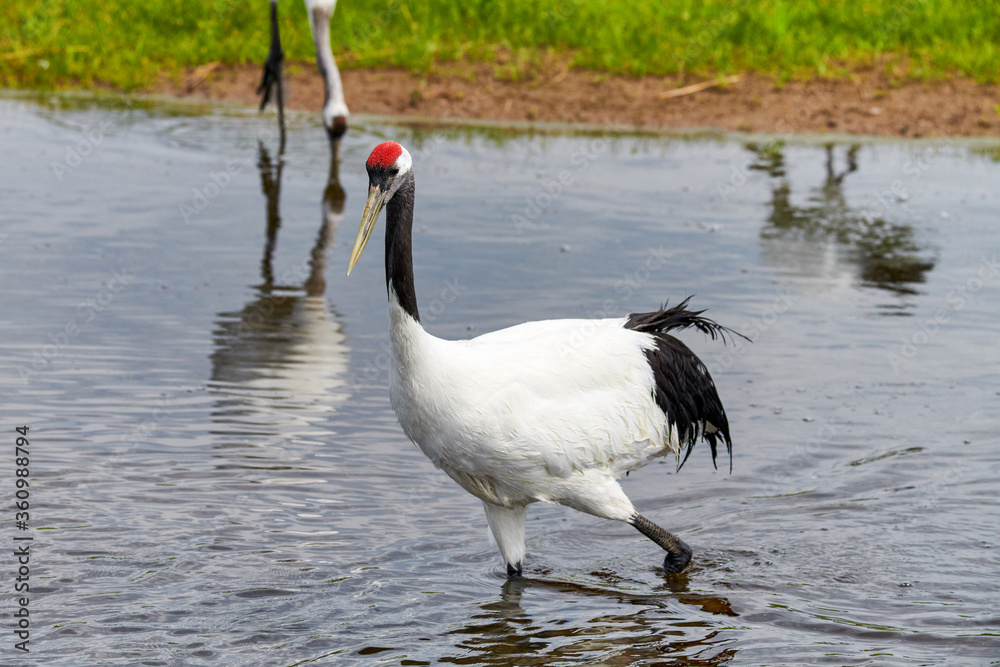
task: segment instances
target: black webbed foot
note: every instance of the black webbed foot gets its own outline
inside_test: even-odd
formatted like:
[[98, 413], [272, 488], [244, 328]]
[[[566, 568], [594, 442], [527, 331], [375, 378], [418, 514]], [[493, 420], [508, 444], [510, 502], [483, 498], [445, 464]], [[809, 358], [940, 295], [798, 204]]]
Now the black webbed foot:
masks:
[[687, 567], [691, 560], [693, 552], [689, 546], [677, 537], [660, 527], [641, 515], [637, 514], [629, 521], [634, 527], [665, 550], [667, 554], [664, 561], [664, 569], [669, 573], [680, 573]]
[[665, 571], [669, 573], [680, 573], [688, 566], [692, 558], [693, 552], [691, 548], [685, 543], [678, 539], [673, 550], [668, 550], [663, 565]]

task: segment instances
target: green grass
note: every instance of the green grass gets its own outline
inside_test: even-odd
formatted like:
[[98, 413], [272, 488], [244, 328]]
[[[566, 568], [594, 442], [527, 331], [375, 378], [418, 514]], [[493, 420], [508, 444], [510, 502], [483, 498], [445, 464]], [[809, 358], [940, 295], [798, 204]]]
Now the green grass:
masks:
[[[333, 20], [332, 39], [341, 66], [397, 65], [424, 72], [444, 62], [466, 59], [489, 62], [502, 54], [509, 76], [528, 76], [542, 63], [567, 60], [576, 68], [634, 75], [690, 73], [701, 77], [753, 70], [783, 80], [795, 77], [842, 76], [862, 66], [886, 67], [897, 78], [943, 78], [958, 74], [984, 82], [1000, 82], [1000, 2], [957, 0], [771, 0], [732, 2], [589, 0], [430, 0], [423, 2], [341, 0]], [[127, 90], [141, 88], [182, 67], [218, 61], [228, 64], [263, 62], [269, 37], [267, 0], [102, 0], [46, 1], [6, 0], [0, 10], [0, 85], [10, 87], [113, 86]], [[282, 41], [289, 60], [311, 60], [314, 54], [303, 1], [281, 0]]]

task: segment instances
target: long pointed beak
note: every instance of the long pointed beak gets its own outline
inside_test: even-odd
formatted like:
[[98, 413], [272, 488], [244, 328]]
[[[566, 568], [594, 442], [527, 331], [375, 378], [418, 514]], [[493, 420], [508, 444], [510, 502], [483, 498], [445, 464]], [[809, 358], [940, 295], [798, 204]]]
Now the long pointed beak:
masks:
[[347, 274], [349, 276], [360, 257], [382, 210], [385, 196], [385, 192], [376, 185], [371, 185], [369, 195], [362, 216], [360, 227], [351, 254]]

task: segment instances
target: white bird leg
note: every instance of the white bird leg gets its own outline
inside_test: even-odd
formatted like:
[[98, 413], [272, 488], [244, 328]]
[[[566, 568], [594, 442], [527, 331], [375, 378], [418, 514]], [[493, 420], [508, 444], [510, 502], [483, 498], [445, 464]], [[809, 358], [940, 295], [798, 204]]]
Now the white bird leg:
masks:
[[336, 6], [336, 0], [306, 0], [316, 53], [318, 67], [324, 81], [325, 91], [323, 122], [331, 141], [337, 140], [346, 132], [349, 115], [342, 86], [341, 77], [332, 52], [330, 34], [330, 22]]
[[508, 576], [520, 575], [525, 554], [525, 524], [526, 506], [522, 505], [507, 508], [483, 501], [488, 522], [506, 564]]

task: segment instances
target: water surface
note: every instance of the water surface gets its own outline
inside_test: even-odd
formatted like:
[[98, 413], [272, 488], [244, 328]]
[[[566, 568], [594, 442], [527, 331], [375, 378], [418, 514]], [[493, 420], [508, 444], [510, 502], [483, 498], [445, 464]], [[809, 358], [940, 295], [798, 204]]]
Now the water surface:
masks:
[[[293, 117], [283, 154], [269, 116], [223, 110], [56, 97], [48, 100], [0, 98], [2, 172], [0, 392], [9, 444], [5, 537], [32, 536], [30, 654], [17, 651], [12, 631], [0, 640], [1, 664], [293, 665], [316, 664], [615, 665], [1000, 664], [1000, 458], [998, 154], [990, 145], [727, 137], [664, 137], [403, 127], [361, 118], [333, 157], [314, 117]], [[697, 552], [684, 576], [665, 577], [658, 548], [631, 528], [549, 505], [530, 508], [525, 578], [507, 583], [479, 503], [449, 481], [401, 433], [386, 397], [387, 315], [380, 243], [373, 243], [349, 280], [343, 275], [368, 186], [363, 163], [373, 145], [388, 137], [404, 143], [414, 156], [417, 190], [414, 248], [418, 297], [425, 326], [437, 335], [459, 339], [531, 319], [622, 315], [686, 297], [755, 342], [726, 348], [693, 332], [683, 337], [712, 368], [736, 441], [731, 474], [699, 448], [679, 474], [668, 460], [629, 475], [623, 487], [643, 513], [684, 538]], [[28, 530], [16, 529], [13, 503], [14, 427], [31, 427], [31, 513]], [[7, 562], [2, 609], [15, 610], [12, 561]]]

